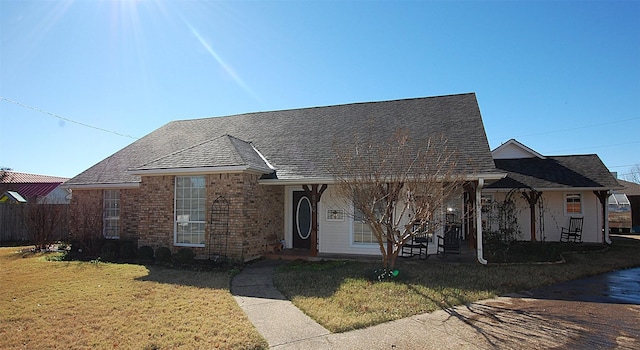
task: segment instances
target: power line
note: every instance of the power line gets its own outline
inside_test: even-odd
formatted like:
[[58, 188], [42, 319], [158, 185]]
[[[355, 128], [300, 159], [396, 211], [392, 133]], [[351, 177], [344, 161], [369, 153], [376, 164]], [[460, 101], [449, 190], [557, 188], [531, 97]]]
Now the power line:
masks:
[[43, 110], [17, 101], [13, 100], [0, 96], [0, 100], [3, 100], [20, 106], [26, 108], [57, 118], [64, 121], [77, 124], [86, 127], [105, 132], [113, 134], [124, 137], [135, 139], [137, 140], [138, 138], [127, 134], [123, 134], [115, 131], [102, 128], [80, 122]]
[[604, 148], [612, 147], [623, 146], [634, 144], [639, 144], [640, 142], [640, 141], [633, 141], [635, 142], [630, 142], [614, 144], [597, 146], [584, 147], [580, 148], [567, 149], [561, 150], [557, 150], [554, 152], [545, 152], [548, 153], [563, 152], [581, 150]]
[[[571, 131], [576, 130], [602, 126], [620, 123], [636, 120], [640, 119], [640, 117], [634, 117], [626, 119], [615, 121], [611, 121], [603, 123], [587, 125], [570, 128], [554, 130], [540, 132], [522, 135], [517, 136], [513, 138], [521, 138], [525, 137], [542, 135], [556, 133]], [[496, 139], [495, 137], [491, 139]]]

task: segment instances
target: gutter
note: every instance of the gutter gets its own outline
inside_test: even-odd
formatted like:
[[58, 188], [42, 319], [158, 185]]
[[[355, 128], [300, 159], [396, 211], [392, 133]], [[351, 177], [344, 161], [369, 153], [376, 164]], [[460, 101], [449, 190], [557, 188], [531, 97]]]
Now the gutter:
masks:
[[482, 189], [484, 186], [484, 178], [480, 177], [478, 180], [478, 185], [476, 189], [475, 204], [476, 217], [477, 249], [477, 258], [478, 262], [484, 265], [487, 265], [488, 261], [483, 258], [483, 243], [482, 228], [481, 205], [481, 199]]

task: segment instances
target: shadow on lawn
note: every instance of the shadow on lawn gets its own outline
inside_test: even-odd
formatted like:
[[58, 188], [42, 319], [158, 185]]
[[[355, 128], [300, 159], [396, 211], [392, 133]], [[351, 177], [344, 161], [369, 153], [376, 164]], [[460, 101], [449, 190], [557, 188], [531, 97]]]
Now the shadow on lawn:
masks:
[[147, 275], [135, 279], [140, 281], [153, 282], [165, 284], [171, 284], [179, 286], [187, 286], [200, 288], [217, 289], [224, 289], [229, 290], [231, 275], [228, 270], [203, 270], [201, 271], [175, 268], [152, 265], [145, 265], [148, 271]]

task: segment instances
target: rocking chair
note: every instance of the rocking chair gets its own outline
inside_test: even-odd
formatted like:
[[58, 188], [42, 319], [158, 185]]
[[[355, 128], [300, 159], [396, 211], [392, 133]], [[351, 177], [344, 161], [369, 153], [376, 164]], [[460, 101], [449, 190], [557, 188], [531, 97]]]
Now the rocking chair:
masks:
[[[403, 257], [410, 257], [418, 255], [420, 259], [425, 260], [429, 258], [428, 251], [428, 244], [429, 239], [428, 234], [426, 230], [422, 230], [422, 231], [414, 233], [411, 241], [402, 246], [402, 250], [401, 252]], [[415, 227], [415, 231], [419, 229], [418, 227]]]
[[571, 242], [578, 243], [582, 242], [582, 234], [583, 218], [571, 217], [568, 228], [564, 227], [561, 228], [561, 233], [560, 242]]
[[440, 257], [444, 257], [448, 254], [461, 254], [462, 236], [461, 227], [458, 225], [449, 225], [446, 229], [446, 231], [443, 236], [438, 235], [438, 240], [437, 255]]

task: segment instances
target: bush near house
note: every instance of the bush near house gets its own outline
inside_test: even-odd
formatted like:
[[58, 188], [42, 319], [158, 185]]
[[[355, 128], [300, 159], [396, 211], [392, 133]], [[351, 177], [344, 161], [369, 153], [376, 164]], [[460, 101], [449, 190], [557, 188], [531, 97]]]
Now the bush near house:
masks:
[[152, 247], [148, 246], [142, 246], [138, 248], [137, 257], [142, 261], [152, 261], [154, 257], [154, 252]]
[[156, 249], [155, 255], [156, 261], [166, 263], [171, 262], [172, 258], [172, 254], [170, 249], [167, 247], [160, 247]]

